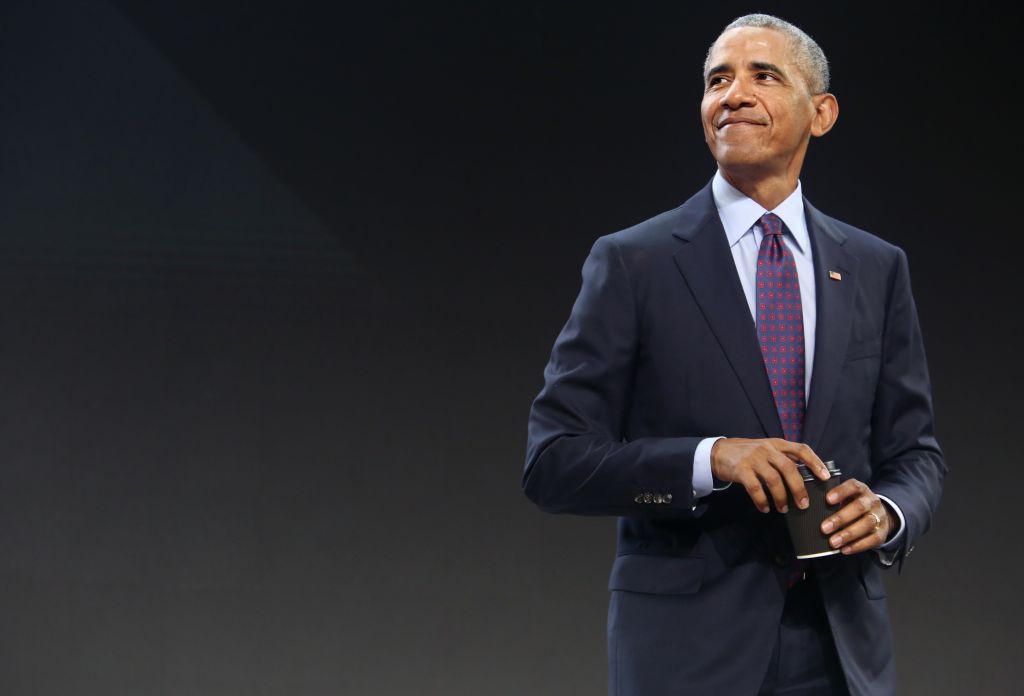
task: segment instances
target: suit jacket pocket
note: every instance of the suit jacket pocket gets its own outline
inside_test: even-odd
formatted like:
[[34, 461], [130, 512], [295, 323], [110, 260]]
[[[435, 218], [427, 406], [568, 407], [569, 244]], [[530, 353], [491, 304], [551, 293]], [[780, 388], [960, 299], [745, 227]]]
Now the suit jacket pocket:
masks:
[[677, 557], [646, 554], [625, 554], [617, 557], [612, 568], [608, 589], [663, 595], [684, 594], [692, 594], [699, 590], [703, 578], [705, 563], [704, 558], [694, 557]]
[[878, 356], [881, 352], [881, 341], [880, 337], [877, 337], [864, 340], [851, 340], [848, 346], [845, 360], [848, 362], [864, 358]]

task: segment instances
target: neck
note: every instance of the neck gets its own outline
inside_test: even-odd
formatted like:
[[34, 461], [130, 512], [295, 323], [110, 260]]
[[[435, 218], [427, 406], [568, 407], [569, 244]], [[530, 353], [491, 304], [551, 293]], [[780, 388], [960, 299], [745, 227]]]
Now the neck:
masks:
[[797, 182], [797, 176], [773, 176], [765, 177], [762, 173], [738, 171], [734, 168], [727, 169], [720, 166], [721, 174], [728, 183], [769, 211], [773, 210], [796, 190]]

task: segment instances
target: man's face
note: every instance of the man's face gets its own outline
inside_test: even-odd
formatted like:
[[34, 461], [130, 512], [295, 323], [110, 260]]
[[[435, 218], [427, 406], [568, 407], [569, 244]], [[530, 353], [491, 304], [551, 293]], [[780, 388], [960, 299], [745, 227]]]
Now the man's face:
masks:
[[809, 93], [805, 76], [796, 60], [788, 36], [771, 29], [745, 27], [728, 31], [718, 38], [710, 54], [701, 111], [705, 139], [715, 159], [723, 169], [799, 174], [816, 111], [815, 100]]

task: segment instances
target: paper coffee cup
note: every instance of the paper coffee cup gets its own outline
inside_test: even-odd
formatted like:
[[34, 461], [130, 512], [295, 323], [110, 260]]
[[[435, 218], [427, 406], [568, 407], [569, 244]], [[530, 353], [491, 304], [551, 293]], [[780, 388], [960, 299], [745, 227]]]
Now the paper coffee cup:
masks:
[[841, 483], [841, 472], [832, 461], [824, 462], [832, 477], [824, 481], [813, 475], [805, 464], [799, 462], [796, 466], [803, 479], [808, 494], [809, 506], [804, 510], [797, 506], [791, 492], [787, 492], [789, 509], [785, 516], [796, 558], [806, 559], [836, 554], [841, 550], [831, 547], [829, 541], [830, 535], [821, 532], [821, 525], [825, 519], [840, 509], [840, 504], [831, 505], [826, 502], [826, 494]]

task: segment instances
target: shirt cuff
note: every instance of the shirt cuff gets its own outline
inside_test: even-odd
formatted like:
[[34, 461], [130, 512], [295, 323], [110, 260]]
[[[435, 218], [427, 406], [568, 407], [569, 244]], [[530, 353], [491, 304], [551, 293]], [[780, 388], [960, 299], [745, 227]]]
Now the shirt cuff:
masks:
[[879, 494], [878, 497], [889, 505], [894, 510], [899, 521], [899, 527], [895, 535], [885, 543], [874, 550], [878, 553], [880, 561], [885, 565], [892, 565], [895, 560], [898, 550], [903, 540], [906, 525], [904, 516], [901, 509], [892, 500], [887, 497]]
[[729, 485], [716, 489], [714, 484], [711, 466], [711, 450], [715, 442], [725, 436], [705, 438], [701, 440], [695, 451], [693, 463], [692, 486], [694, 499], [705, 497], [715, 490], [721, 490]]

